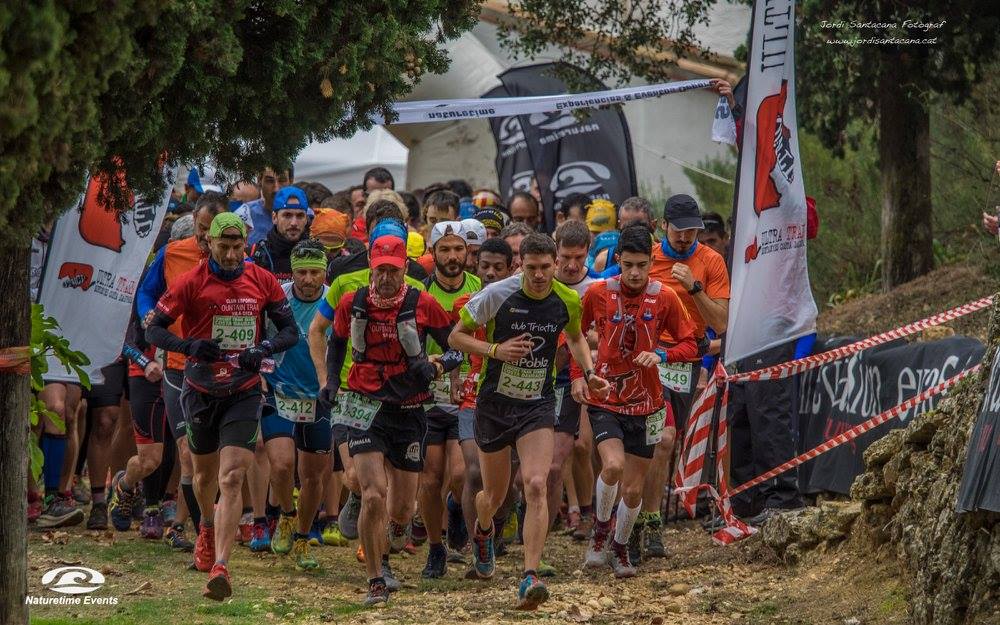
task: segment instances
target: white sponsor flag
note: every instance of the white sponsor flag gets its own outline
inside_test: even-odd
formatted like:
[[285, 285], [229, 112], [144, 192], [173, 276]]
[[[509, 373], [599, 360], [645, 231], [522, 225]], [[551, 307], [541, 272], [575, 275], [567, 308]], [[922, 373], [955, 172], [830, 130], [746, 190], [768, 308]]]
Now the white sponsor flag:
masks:
[[[711, 87], [711, 80], [700, 79], [576, 94], [564, 94], [537, 96], [416, 101], [396, 103], [392, 106], [398, 118], [392, 124], [403, 124], [512, 116], [623, 104], [634, 101]], [[381, 116], [374, 115], [374, 124], [381, 125], [387, 123]]]
[[729, 106], [727, 98], [723, 96], [720, 98], [716, 108], [712, 128], [712, 140], [718, 143], [724, 143], [735, 146], [736, 144], [736, 130], [735, 121], [731, 110]]
[[[159, 197], [148, 199], [138, 196], [131, 198], [132, 209], [122, 217], [106, 208], [99, 198], [99, 191], [106, 178], [91, 177], [79, 202], [58, 220], [54, 230], [41, 287], [40, 300], [47, 314], [59, 322], [62, 336], [69, 340], [71, 348], [87, 355], [92, 363], [85, 368], [95, 384], [104, 381], [99, 369], [116, 360], [120, 353], [139, 280], [167, 210], [172, 182]], [[79, 378], [50, 356], [45, 380], [77, 382]], [[172, 181], [176, 172], [172, 171], [168, 179]]]
[[814, 332], [817, 309], [810, 289], [806, 250], [806, 206], [798, 144], [794, 81], [794, 3], [790, 0], [776, 0], [765, 3], [755, 3], [750, 60], [747, 66], [748, 89], [743, 129], [734, 231], [730, 312], [724, 361], [730, 363], [786, 342]]

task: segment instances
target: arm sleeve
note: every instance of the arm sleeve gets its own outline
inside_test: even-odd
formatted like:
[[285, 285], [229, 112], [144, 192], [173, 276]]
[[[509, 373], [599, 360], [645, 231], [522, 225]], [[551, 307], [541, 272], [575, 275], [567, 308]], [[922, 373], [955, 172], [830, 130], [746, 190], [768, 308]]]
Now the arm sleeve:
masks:
[[341, 372], [346, 358], [348, 342], [346, 338], [340, 337], [335, 334], [329, 338], [326, 358], [328, 375], [327, 383], [328, 387], [336, 388], [340, 386]]
[[268, 318], [273, 324], [277, 330], [276, 335], [268, 339], [272, 346], [272, 353], [283, 352], [295, 346], [299, 339], [299, 330], [290, 306], [286, 299], [283, 295], [280, 301], [270, 303], [264, 308]]
[[123, 345], [121, 353], [126, 359], [130, 360], [141, 368], [145, 369], [151, 362], [149, 358], [145, 356], [140, 349], [130, 342], [126, 341]]
[[[418, 326], [422, 327], [431, 338], [440, 345], [447, 346], [449, 337], [453, 324], [449, 315], [437, 301], [428, 293], [422, 291], [418, 308]], [[464, 357], [458, 350], [448, 349], [442, 357], [445, 372], [449, 372], [463, 363]]]
[[136, 294], [136, 302], [138, 315], [141, 320], [156, 306], [157, 302], [166, 290], [166, 283], [164, 273], [166, 245], [157, 252], [147, 271], [145, 277], [140, 284]]
[[174, 323], [174, 318], [165, 313], [160, 307], [162, 301], [157, 308], [153, 318], [150, 322], [145, 333], [146, 340], [153, 345], [171, 352], [186, 354], [190, 341], [181, 338], [175, 335], [168, 330], [169, 326]]

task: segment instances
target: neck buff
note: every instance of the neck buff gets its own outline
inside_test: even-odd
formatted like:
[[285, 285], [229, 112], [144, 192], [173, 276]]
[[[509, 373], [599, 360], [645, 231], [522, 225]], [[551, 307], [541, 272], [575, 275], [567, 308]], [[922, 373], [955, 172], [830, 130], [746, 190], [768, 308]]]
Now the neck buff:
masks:
[[286, 257], [290, 255], [292, 249], [299, 241], [308, 237], [304, 234], [298, 241], [290, 241], [280, 234], [276, 228], [272, 228], [267, 235], [267, 243], [271, 253], [276, 257]]
[[400, 288], [396, 295], [386, 298], [378, 295], [375, 287], [374, 280], [371, 280], [367, 299], [368, 304], [378, 309], [388, 309], [397, 308], [401, 305], [409, 287], [405, 282]]
[[689, 250], [685, 253], [678, 252], [671, 246], [666, 238], [664, 238], [661, 243], [661, 248], [664, 254], [675, 260], [681, 261], [686, 260], [692, 256], [698, 247], [698, 243], [696, 240]]
[[245, 262], [241, 262], [235, 270], [224, 270], [213, 258], [209, 257], [208, 262], [210, 272], [224, 281], [231, 281], [243, 274]]

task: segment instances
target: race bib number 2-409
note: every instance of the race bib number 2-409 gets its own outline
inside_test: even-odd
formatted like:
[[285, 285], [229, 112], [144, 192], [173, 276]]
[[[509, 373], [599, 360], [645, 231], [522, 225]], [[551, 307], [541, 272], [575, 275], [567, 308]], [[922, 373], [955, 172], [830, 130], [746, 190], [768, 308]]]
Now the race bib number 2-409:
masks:
[[212, 321], [212, 338], [218, 340], [220, 348], [224, 350], [242, 350], [255, 345], [257, 318], [250, 316], [214, 315]]

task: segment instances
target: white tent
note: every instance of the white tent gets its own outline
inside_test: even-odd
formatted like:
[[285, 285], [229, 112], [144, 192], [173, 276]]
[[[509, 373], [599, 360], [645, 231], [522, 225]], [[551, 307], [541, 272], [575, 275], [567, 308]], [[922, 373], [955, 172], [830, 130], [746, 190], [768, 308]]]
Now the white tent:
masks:
[[298, 156], [294, 164], [296, 181], [321, 182], [334, 193], [362, 183], [362, 177], [367, 170], [376, 166], [385, 167], [393, 174], [396, 189], [405, 189], [408, 154], [408, 149], [383, 128], [377, 126], [366, 132], [360, 132], [348, 139], [336, 139], [328, 142], [308, 144]]

